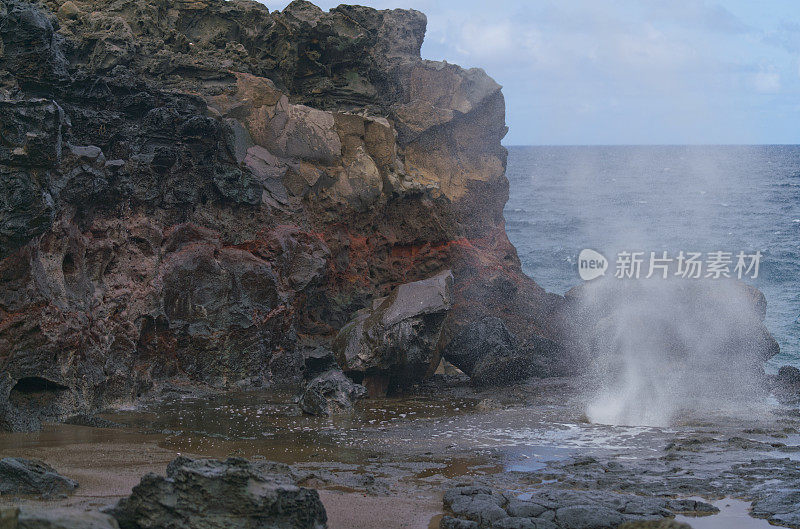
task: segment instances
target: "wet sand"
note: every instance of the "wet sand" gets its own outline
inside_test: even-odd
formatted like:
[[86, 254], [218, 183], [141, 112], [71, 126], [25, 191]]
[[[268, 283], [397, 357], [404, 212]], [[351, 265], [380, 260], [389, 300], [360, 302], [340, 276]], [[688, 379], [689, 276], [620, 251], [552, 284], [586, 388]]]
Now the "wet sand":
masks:
[[[142, 434], [133, 431], [105, 430], [66, 425], [47, 425], [42, 432], [30, 434], [5, 434], [0, 437], [0, 456], [5, 457], [22, 457], [42, 460], [54, 467], [62, 474], [79, 482], [79, 487], [75, 493], [62, 500], [44, 501], [28, 498], [23, 499], [18, 502], [81, 508], [97, 508], [114, 502], [121, 497], [128, 495], [144, 474], [150, 472], [163, 473], [168, 463], [176, 457], [175, 452], [158, 447], [158, 436]], [[0, 498], [0, 503], [9, 502], [7, 498]]]
[[[104, 416], [129, 426], [122, 428], [101, 429], [69, 425], [46, 425], [41, 432], [0, 434], [0, 457], [19, 457], [41, 459], [64, 475], [78, 481], [80, 486], [74, 494], [62, 499], [48, 500], [0, 497], [0, 504], [15, 504], [96, 510], [128, 495], [145, 473], [164, 474], [168, 463], [178, 456], [225, 458], [232, 456], [269, 459], [295, 465], [304, 469], [321, 469], [342, 476], [341, 483], [316, 478], [300, 484], [318, 489], [329, 519], [329, 529], [418, 528], [438, 527], [438, 521], [443, 513], [441, 484], [451, 478], [502, 471], [502, 466], [486, 466], [486, 460], [467, 453], [426, 455], [427, 445], [439, 449], [450, 441], [428, 439], [421, 446], [417, 440], [414, 446], [415, 457], [409, 457], [407, 440], [383, 432], [396, 428], [399, 422], [429, 421], [426, 425], [460, 416], [475, 403], [451, 398], [447, 403], [406, 399], [367, 403], [355, 421], [351, 418], [328, 419], [291, 415], [281, 402], [283, 396], [243, 395], [239, 398], [207, 401], [203, 399], [169, 403], [159, 407], [158, 411], [119, 411]], [[359, 489], [358, 477], [368, 475], [388, 480], [380, 491]], [[366, 428], [384, 438], [379, 449], [359, 436]], [[396, 441], [400, 448], [392, 448]]]
[[40, 500], [33, 498], [14, 499], [0, 498], [0, 503], [32, 504], [46, 506], [54, 505], [84, 509], [94, 509], [110, 504], [127, 495], [145, 473], [152, 472], [163, 474], [169, 462], [176, 458], [176, 453], [159, 447], [157, 436], [117, 430], [99, 430], [91, 428], [65, 425], [47, 425], [43, 431], [35, 434], [6, 434], [0, 437], [0, 456], [5, 457], [19, 457], [39, 459], [51, 465], [62, 474], [79, 482], [79, 488], [65, 499], [51, 500]]
[[[63, 499], [43, 500], [32, 498], [0, 498], [0, 504], [71, 507], [79, 509], [92, 510], [111, 504], [128, 495], [144, 474], [151, 472], [163, 475], [169, 462], [179, 455], [198, 457], [224, 457], [223, 455], [182, 453], [160, 447], [158, 442], [163, 442], [164, 435], [143, 434], [125, 429], [104, 430], [68, 425], [48, 425], [43, 432], [32, 434], [7, 434], [0, 437], [0, 457], [19, 457], [40, 459], [55, 467], [62, 474], [78, 481], [80, 486], [75, 493]], [[433, 519], [442, 513], [441, 494], [422, 491], [405, 497], [370, 496], [362, 492], [321, 489], [319, 493], [328, 515], [330, 529], [427, 528]]]
[[328, 514], [329, 529], [349, 529], [402, 528], [407, 529], [438, 528], [438, 515], [442, 513], [442, 500], [440, 494], [419, 494], [415, 496], [398, 498], [372, 497], [361, 494], [321, 490], [320, 496]]

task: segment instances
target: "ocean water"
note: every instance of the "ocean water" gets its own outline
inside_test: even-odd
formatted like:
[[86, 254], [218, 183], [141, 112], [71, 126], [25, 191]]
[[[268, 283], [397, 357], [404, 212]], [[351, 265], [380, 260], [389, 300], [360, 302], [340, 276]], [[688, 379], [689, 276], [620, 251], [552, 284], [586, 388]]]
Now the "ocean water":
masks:
[[645, 251], [645, 265], [652, 251], [674, 257], [680, 252], [762, 252], [758, 277], [744, 279], [764, 292], [768, 302], [766, 324], [781, 346], [781, 353], [764, 366], [772, 373], [781, 365], [790, 364], [800, 367], [800, 175], [800, 146], [522, 146], [509, 148], [507, 175], [510, 182], [510, 197], [505, 209], [508, 236], [517, 249], [525, 271], [547, 290], [561, 294], [581, 282], [577, 268], [577, 255], [584, 247], [597, 250], [609, 259], [612, 273], [618, 251]]

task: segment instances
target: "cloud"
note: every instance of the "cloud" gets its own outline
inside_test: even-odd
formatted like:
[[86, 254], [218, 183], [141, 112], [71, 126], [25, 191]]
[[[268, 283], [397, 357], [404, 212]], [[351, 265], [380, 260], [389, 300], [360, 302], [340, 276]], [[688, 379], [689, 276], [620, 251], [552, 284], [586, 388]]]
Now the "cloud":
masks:
[[763, 41], [767, 44], [781, 48], [792, 53], [800, 52], [800, 23], [792, 21], [781, 21], [779, 25], [774, 29], [764, 32], [763, 37]]
[[457, 50], [461, 53], [478, 58], [497, 58], [509, 54], [513, 54], [516, 50], [514, 27], [509, 21], [502, 21], [497, 23], [484, 23], [466, 22], [461, 29], [460, 38], [454, 43]]
[[776, 93], [780, 91], [781, 87], [781, 78], [779, 74], [774, 72], [760, 72], [754, 75], [753, 82], [755, 87], [758, 92], [767, 93]]
[[451, 12], [429, 16], [429, 32], [438, 46], [425, 48], [430, 52], [438, 52], [443, 58], [471, 66], [480, 66], [497, 75], [531, 75], [535, 73], [548, 80], [563, 79], [573, 82], [580, 77], [597, 82], [623, 83], [629, 88], [642, 84], [650, 88], [668, 85], [668, 78], [676, 78], [675, 73], [687, 69], [708, 71], [709, 67], [699, 50], [703, 50], [683, 33], [656, 21], [642, 20], [640, 14], [626, 1], [615, 6], [607, 4], [600, 5], [588, 0], [576, 0], [564, 3], [546, 2], [503, 9], [502, 17], [492, 13], [483, 13], [483, 18]]
[[[796, 130], [796, 113], [792, 123], [787, 122], [785, 109], [800, 96], [800, 14], [793, 0], [769, 1], [763, 4], [735, 0], [540, 0], [367, 0], [360, 2], [379, 8], [410, 7], [424, 12], [428, 18], [428, 30], [422, 52], [424, 58], [452, 62], [467, 67], [480, 67], [504, 86], [510, 130], [507, 140], [511, 143], [550, 142], [584, 143], [705, 141], [712, 142], [753, 141], [752, 130], [766, 130], [765, 142], [787, 141], [775, 131]], [[290, 0], [264, 0], [271, 9], [282, 9]], [[313, 0], [327, 10], [345, 0]]]
[[721, 5], [700, 0], [648, 0], [644, 2], [645, 8], [645, 15], [648, 19], [674, 23], [680, 27], [724, 34], [741, 34], [751, 32], [753, 28], [729, 10]]

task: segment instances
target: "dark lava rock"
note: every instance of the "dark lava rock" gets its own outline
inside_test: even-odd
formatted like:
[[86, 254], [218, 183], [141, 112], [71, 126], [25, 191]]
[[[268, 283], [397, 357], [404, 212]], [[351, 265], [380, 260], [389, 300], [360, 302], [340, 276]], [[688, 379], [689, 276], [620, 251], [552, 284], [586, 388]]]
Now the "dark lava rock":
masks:
[[715, 514], [719, 512], [719, 509], [711, 504], [701, 501], [690, 499], [673, 499], [675, 500], [668, 500], [667, 507], [670, 511], [677, 513], [684, 513], [696, 515], [702, 515]]
[[780, 385], [787, 388], [800, 389], [800, 369], [793, 366], [784, 365], [780, 367], [778, 372], [776, 381]]
[[482, 385], [494, 385], [518, 382], [532, 376], [542, 375], [551, 371], [554, 375], [558, 354], [558, 344], [542, 337], [522, 346], [517, 339], [508, 329], [504, 321], [497, 317], [485, 317], [463, 325], [461, 329], [447, 345], [442, 353], [443, 357], [469, 376], [474, 383]]
[[119, 525], [114, 518], [106, 514], [76, 510], [62, 509], [31, 509], [25, 508], [19, 514], [17, 529], [118, 529]]
[[326, 512], [315, 490], [297, 486], [289, 466], [267, 462], [251, 462], [236, 457], [225, 460], [194, 460], [180, 456], [169, 464], [165, 477], [147, 473], [133, 490], [131, 496], [120, 501], [109, 513], [117, 519], [122, 529], [324, 529], [327, 522]]
[[766, 518], [771, 524], [793, 527], [800, 527], [800, 490], [779, 490], [765, 495], [755, 501], [752, 505], [751, 512], [752, 516], [760, 518]]
[[[56, 420], [63, 416], [65, 412], [74, 410], [78, 398], [75, 393], [59, 381], [60, 377], [55, 373], [40, 373], [45, 376], [23, 376], [18, 379], [11, 378], [12, 384], [4, 384], [0, 379], [0, 398], [6, 390], [7, 400], [0, 399], [0, 429], [23, 431], [39, 430], [43, 421]], [[27, 370], [35, 372], [36, 366], [26, 365]]]
[[[800, 483], [800, 468], [788, 457], [777, 457], [754, 459], [752, 450], [736, 448], [723, 439], [717, 440], [712, 439], [695, 448], [690, 452], [671, 452], [662, 457], [649, 457], [636, 460], [621, 460], [613, 458], [577, 464], [569, 460], [549, 464], [545, 479], [556, 479], [565, 487], [585, 489], [597, 488], [666, 497], [675, 495], [713, 497], [732, 496], [754, 501], [786, 489], [786, 483]], [[721, 466], [700, 467], [690, 471], [685, 470], [692, 462], [709, 458], [713, 459], [716, 455], [724, 455], [725, 464]], [[698, 506], [701, 512], [713, 510], [713, 506], [705, 504]], [[767, 449], [756, 444], [758, 454]]]
[[50, 18], [37, 6], [29, 2], [18, 0], [4, 0], [0, 10], [2, 21], [0, 25], [0, 37], [3, 43], [3, 52], [0, 56], [0, 68], [9, 70], [22, 82], [37, 85], [48, 83], [59, 83], [68, 79], [67, 64], [63, 49], [64, 37], [56, 32]]
[[363, 377], [378, 375], [388, 377], [390, 384], [403, 385], [419, 381], [434, 372], [439, 362], [438, 344], [445, 316], [452, 305], [452, 293], [453, 275], [449, 270], [430, 278], [401, 285], [388, 297], [375, 300], [372, 307], [358, 312], [355, 318], [342, 328], [334, 342], [334, 349], [339, 363], [344, 371]]
[[441, 528], [542, 529], [603, 529], [617, 527], [626, 522], [658, 521], [675, 516], [668, 499], [599, 491], [582, 491], [547, 488], [533, 489], [530, 499], [523, 500], [510, 493], [500, 493], [483, 486], [463, 485], [447, 491], [444, 496], [444, 506], [454, 515], [445, 517], [440, 524]]
[[48, 497], [59, 494], [71, 492], [79, 486], [77, 482], [61, 475], [52, 467], [41, 461], [10, 457], [0, 459], [0, 494], [36, 494]]
[[602, 505], [592, 504], [585, 505], [576, 505], [559, 508], [555, 511], [555, 521], [557, 525], [567, 529], [601, 529], [611, 527], [616, 527], [625, 521], [622, 514], [614, 509], [608, 508]]
[[329, 370], [311, 380], [304, 389], [299, 400], [299, 404], [302, 410], [310, 415], [328, 416], [340, 413], [352, 411], [354, 402], [366, 396], [368, 390], [362, 385], [353, 383], [346, 375], [339, 370]]
[[338, 368], [335, 355], [329, 348], [323, 347], [316, 347], [305, 350], [303, 353], [305, 367], [304, 376], [306, 380], [310, 380], [331, 369]]
[[43, 233], [51, 226], [54, 213], [54, 204], [48, 188], [50, 170], [60, 163], [64, 114], [60, 106], [54, 101], [36, 98], [23, 101], [0, 101], [0, 121], [3, 125], [3, 141], [0, 147], [0, 260], [35, 237]]
[[[443, 352], [444, 358], [475, 380], [482, 380], [486, 382], [496, 379], [500, 379], [503, 374], [508, 375], [513, 379], [524, 373], [524, 366], [521, 361], [514, 365], [509, 362], [504, 362], [505, 365], [498, 365], [498, 360], [507, 358], [518, 357], [516, 353], [517, 347], [516, 341], [500, 318], [494, 317], [487, 317], [468, 325], [451, 340]], [[497, 374], [493, 376], [485, 372], [487, 368], [497, 370]], [[486, 357], [494, 358], [495, 362], [481, 362]]]
[[[751, 516], [768, 519], [773, 524], [794, 527], [800, 526], [800, 468], [793, 459], [775, 454], [788, 447], [774, 448], [757, 440], [729, 443], [733, 438], [691, 437], [691, 451], [679, 450], [668, 452], [665, 456], [630, 459], [585, 457], [550, 463], [546, 471], [519, 475], [523, 479], [557, 480], [559, 486], [572, 489], [594, 489], [643, 494], [658, 502], [668, 511], [678, 514], [704, 515], [717, 513], [718, 509], [709, 503], [684, 498], [694, 496], [717, 498], [733, 497], [752, 502]], [[772, 456], [754, 460], [753, 455], [773, 452]], [[752, 435], [768, 435], [767, 431], [756, 433]], [[676, 500], [675, 495], [685, 496]]]
[[439, 529], [479, 529], [480, 527], [477, 522], [455, 518], [448, 516], [444, 516], [440, 521]]

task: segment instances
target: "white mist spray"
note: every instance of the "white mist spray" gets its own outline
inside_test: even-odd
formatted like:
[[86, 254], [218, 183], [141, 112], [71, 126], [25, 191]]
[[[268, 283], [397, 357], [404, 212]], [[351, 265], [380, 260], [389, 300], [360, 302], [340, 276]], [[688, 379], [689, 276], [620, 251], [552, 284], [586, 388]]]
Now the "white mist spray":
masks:
[[683, 280], [673, 279], [627, 280], [605, 278], [585, 284], [571, 293], [576, 329], [576, 340], [586, 356], [592, 377], [597, 383], [588, 396], [587, 415], [591, 421], [606, 424], [664, 426], [695, 417], [734, 416], [751, 413], [764, 402], [762, 388], [763, 360], [775, 352], [774, 344], [763, 326], [763, 300], [754, 289], [730, 280]]

